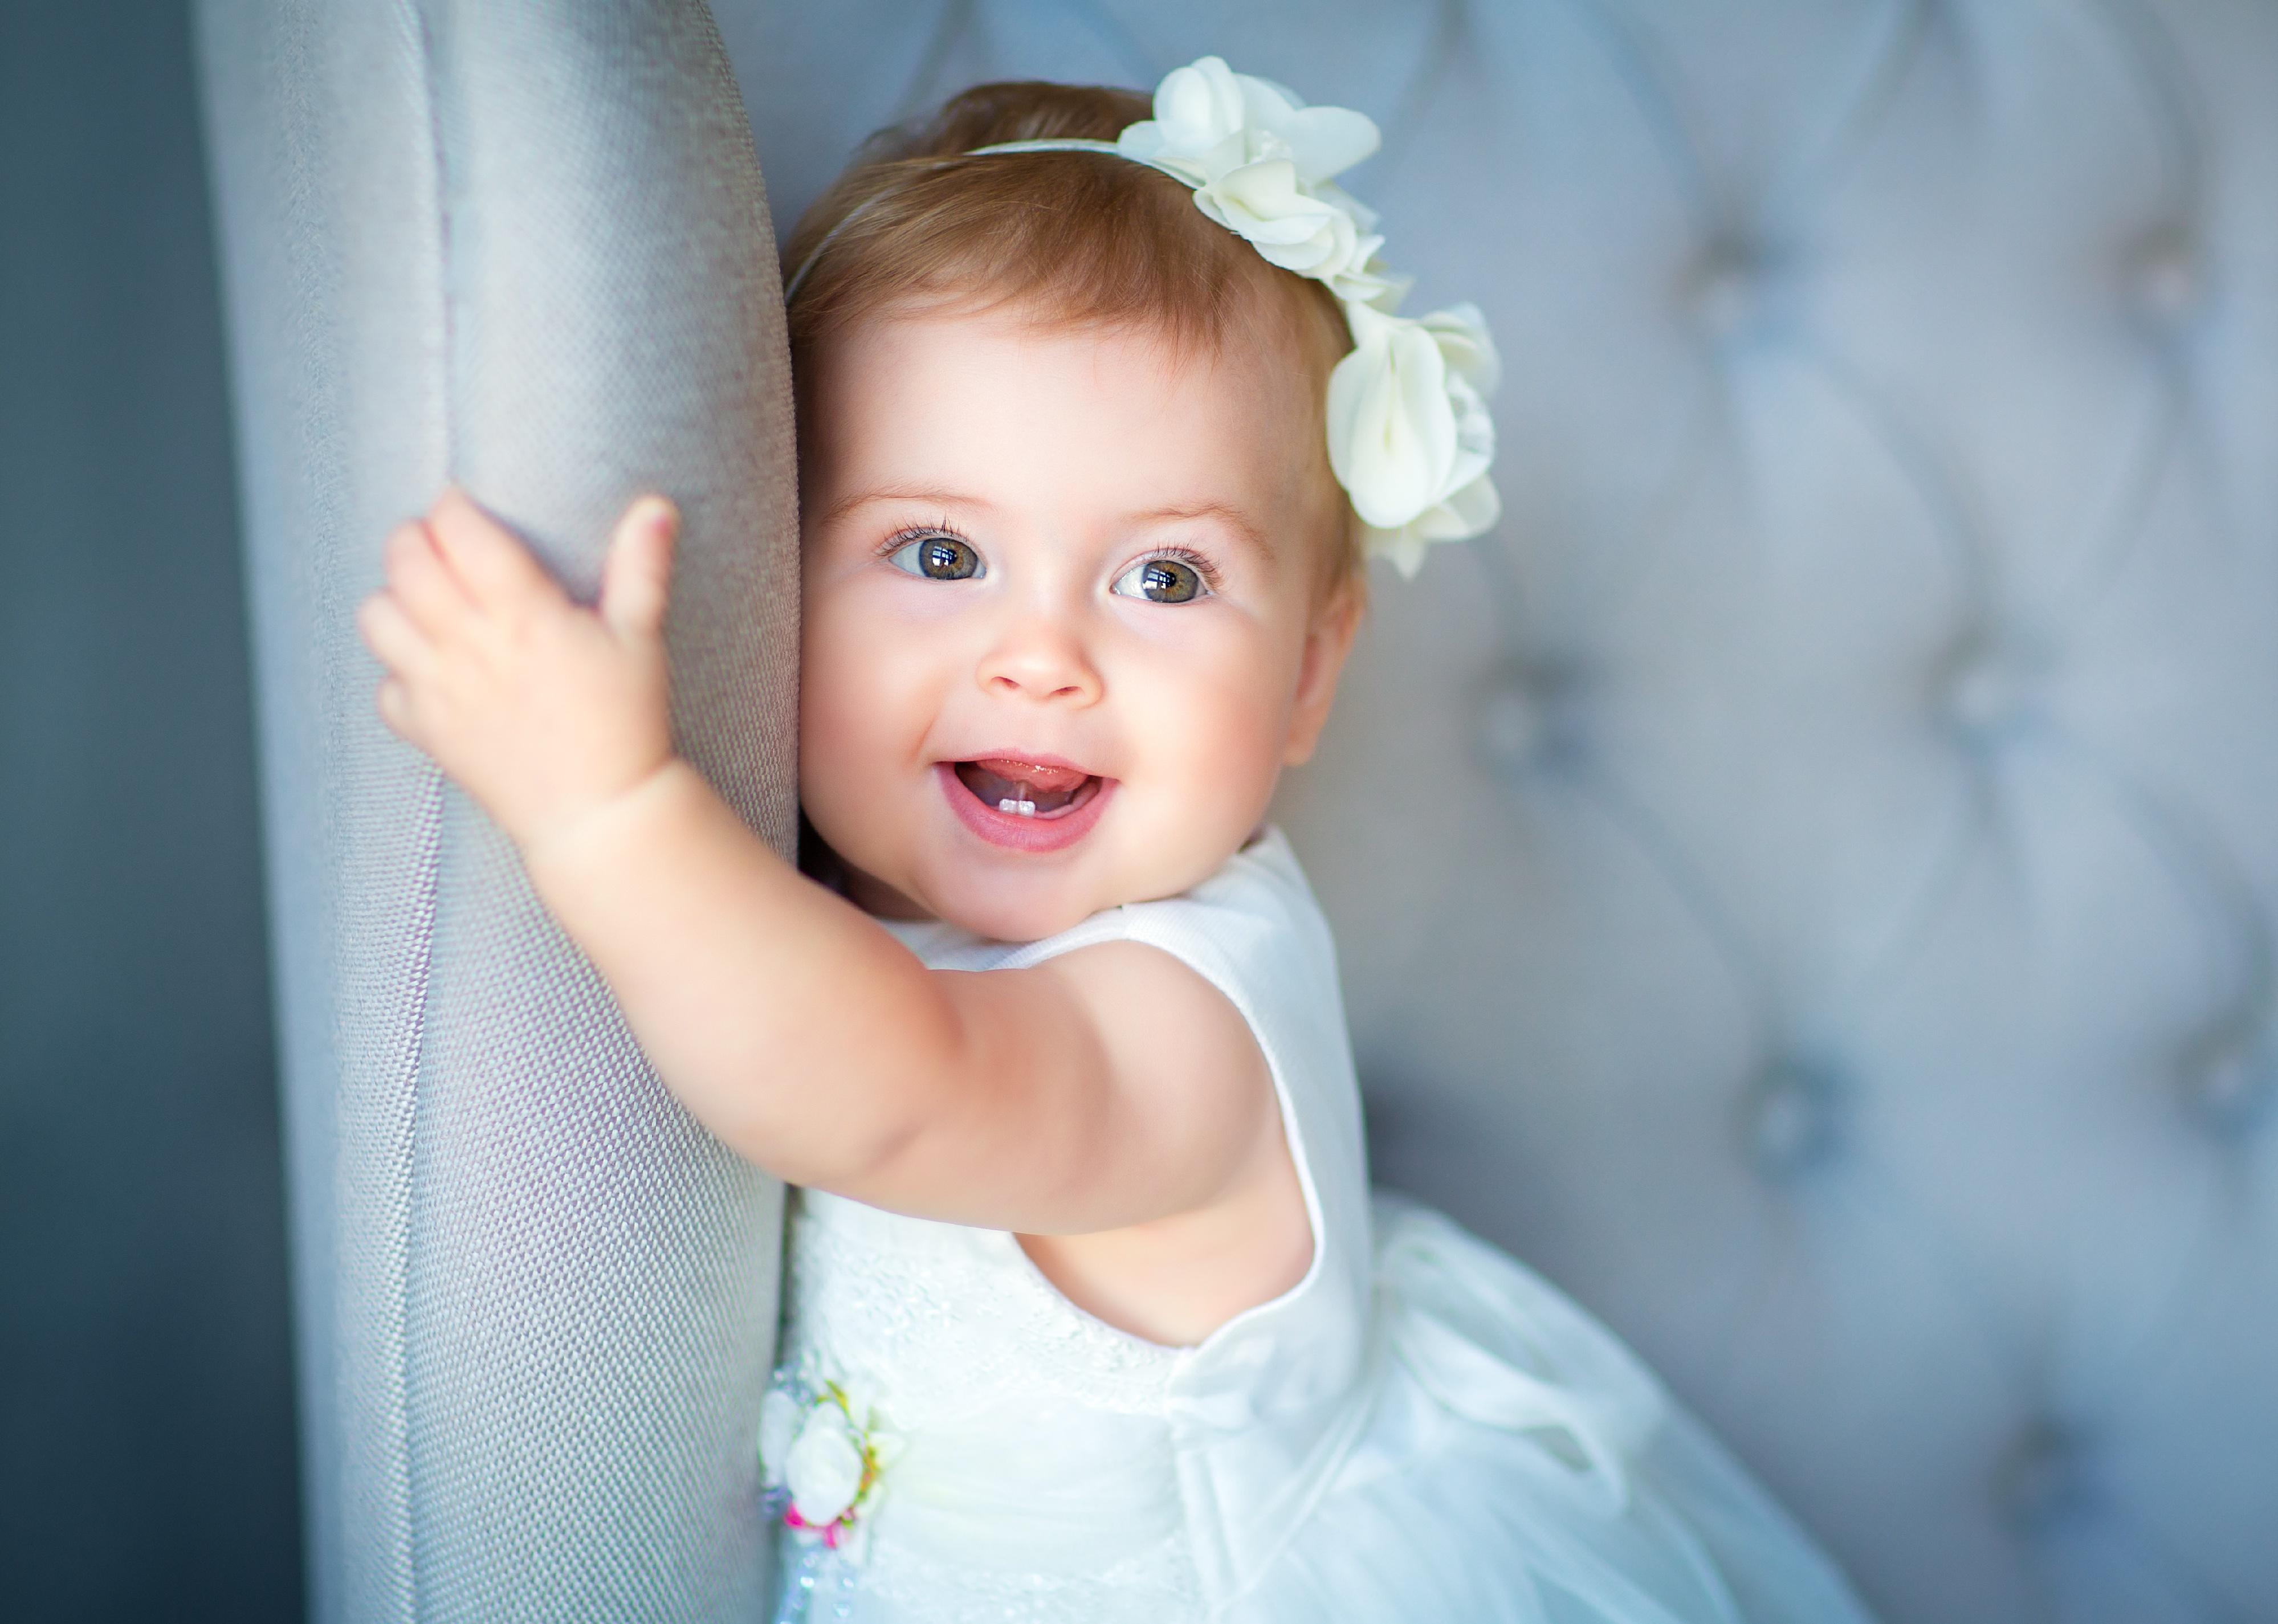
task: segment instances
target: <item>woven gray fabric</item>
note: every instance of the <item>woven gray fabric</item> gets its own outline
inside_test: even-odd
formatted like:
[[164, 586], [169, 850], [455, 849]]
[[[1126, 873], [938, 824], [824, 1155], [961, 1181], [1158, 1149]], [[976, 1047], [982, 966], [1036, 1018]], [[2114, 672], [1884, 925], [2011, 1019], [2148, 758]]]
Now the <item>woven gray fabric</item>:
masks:
[[756, 1612], [767, 1577], [751, 1441], [774, 1338], [781, 1190], [695, 1128], [648, 1069], [596, 974], [534, 901], [509, 842], [375, 715], [377, 669], [355, 635], [354, 606], [379, 583], [382, 536], [454, 477], [529, 538], [571, 589], [590, 602], [610, 521], [638, 490], [664, 489], [687, 514], [669, 632], [679, 743], [752, 825], [788, 852], [794, 827], [796, 531], [787, 368], [768, 208], [739, 98], [703, 5], [670, 0], [534, 11], [451, 2], [331, 7], [304, 0], [205, 0], [198, 27], [233, 345], [295, 1237], [315, 1616], [340, 1619], [715, 1619]]

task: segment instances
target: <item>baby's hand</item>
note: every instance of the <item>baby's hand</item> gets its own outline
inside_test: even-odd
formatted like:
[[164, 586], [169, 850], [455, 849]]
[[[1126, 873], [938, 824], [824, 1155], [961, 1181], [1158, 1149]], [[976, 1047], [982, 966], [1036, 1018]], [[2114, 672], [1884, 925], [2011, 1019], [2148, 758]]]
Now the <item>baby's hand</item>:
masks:
[[663, 625], [677, 514], [663, 498], [643, 498], [626, 510], [609, 544], [598, 612], [575, 604], [517, 538], [455, 487], [447, 488], [426, 516], [392, 531], [384, 548], [387, 585], [359, 606], [356, 624], [364, 641], [389, 671], [378, 693], [378, 712], [391, 730], [427, 753], [524, 850], [554, 837], [646, 781], [672, 758]]

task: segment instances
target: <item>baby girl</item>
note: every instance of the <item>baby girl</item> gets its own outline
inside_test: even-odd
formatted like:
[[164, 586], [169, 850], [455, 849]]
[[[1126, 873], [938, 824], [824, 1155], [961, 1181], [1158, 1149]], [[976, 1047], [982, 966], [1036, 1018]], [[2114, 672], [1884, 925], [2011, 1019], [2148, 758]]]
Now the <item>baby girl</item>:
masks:
[[793, 1185], [782, 1361], [761, 1421], [761, 1457], [782, 1539], [784, 1612], [873, 1620], [1858, 1620], [1865, 1616], [1835, 1569], [1608, 1331], [1523, 1266], [1426, 1208], [1369, 1191], [1331, 940], [1293, 852], [1265, 817], [1279, 774], [1313, 750], [1364, 606], [1363, 568], [1490, 526], [1493, 352], [1474, 310], [1404, 318], [1369, 215], [1330, 179], [1374, 148], [1373, 125], [1206, 59], [1170, 74], [1155, 95], [1039, 84], [984, 86], [875, 142], [801, 222], [791, 245], [788, 310], [801, 436], [803, 625], [799, 789], [811, 848], [804, 873], [777, 858], [672, 749], [662, 630], [677, 516], [661, 498], [636, 503], [613, 537], [597, 608], [575, 605], [511, 535], [455, 491], [386, 541], [387, 588], [363, 605], [359, 627], [387, 669], [378, 705], [516, 842], [537, 895], [604, 975], [661, 1078], [724, 1144]]

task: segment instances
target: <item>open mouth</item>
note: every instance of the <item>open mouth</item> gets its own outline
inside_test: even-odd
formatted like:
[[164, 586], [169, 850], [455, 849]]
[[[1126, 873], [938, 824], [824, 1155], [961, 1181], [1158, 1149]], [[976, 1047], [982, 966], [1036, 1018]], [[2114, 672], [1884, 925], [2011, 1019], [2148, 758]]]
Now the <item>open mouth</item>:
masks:
[[1048, 820], [1066, 816], [1085, 804], [1098, 792], [1103, 780], [1077, 768], [1036, 764], [1002, 757], [953, 763], [954, 774], [978, 802], [1005, 815]]
[[1024, 853], [1056, 852], [1075, 846], [1097, 823], [1117, 782], [1067, 764], [1005, 756], [938, 762], [935, 769], [952, 811], [968, 830], [990, 845]]

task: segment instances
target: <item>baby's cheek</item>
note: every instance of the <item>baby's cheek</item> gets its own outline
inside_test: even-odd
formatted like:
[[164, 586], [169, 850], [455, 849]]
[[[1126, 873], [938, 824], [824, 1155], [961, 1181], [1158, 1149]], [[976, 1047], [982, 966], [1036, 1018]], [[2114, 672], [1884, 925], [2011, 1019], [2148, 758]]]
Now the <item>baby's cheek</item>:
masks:
[[814, 782], [828, 776], [845, 735], [840, 715], [842, 690], [826, 646], [809, 637], [803, 640], [799, 682], [799, 764], [802, 795], [806, 796]]
[[861, 799], [864, 782], [881, 774], [891, 749], [896, 712], [883, 661], [866, 658], [857, 642], [842, 636], [826, 614], [811, 622], [802, 641], [799, 709], [799, 774], [802, 802], [821, 827], [822, 819]]
[[1212, 824], [1240, 839], [1262, 812], [1276, 779], [1288, 709], [1273, 690], [1271, 675], [1250, 661], [1235, 661], [1215, 673], [1187, 711], [1192, 719], [1183, 773], [1198, 801], [1213, 805]]

